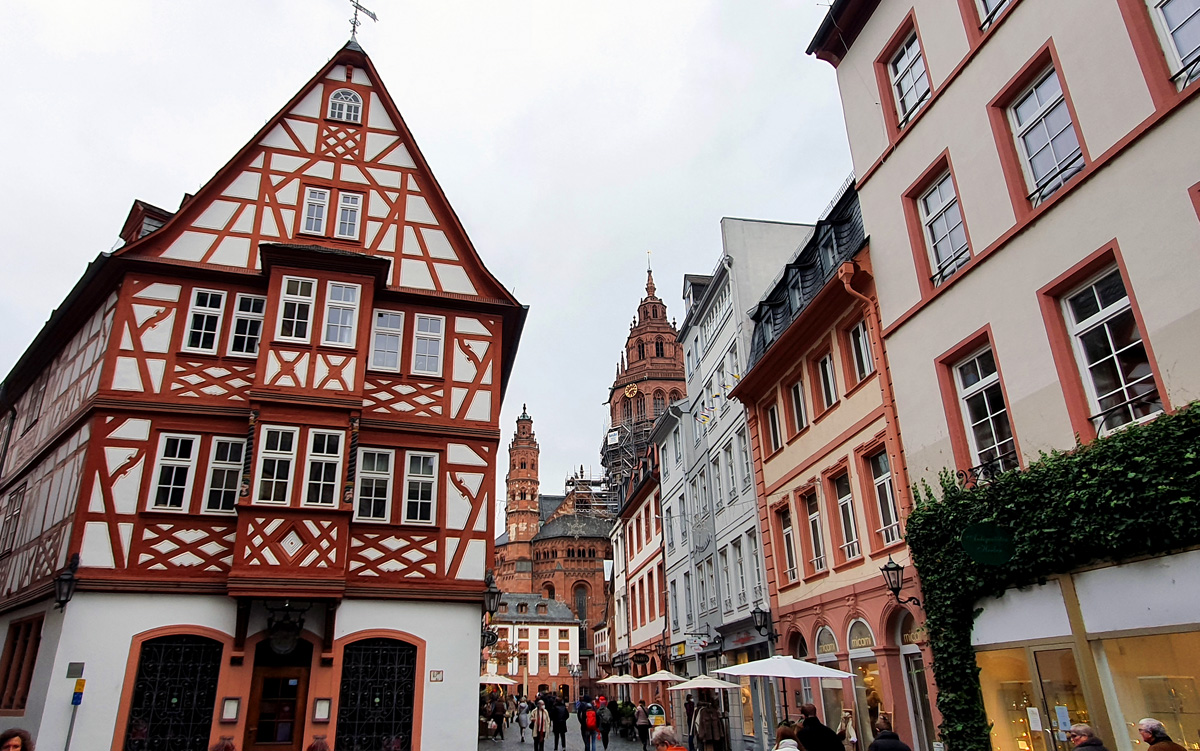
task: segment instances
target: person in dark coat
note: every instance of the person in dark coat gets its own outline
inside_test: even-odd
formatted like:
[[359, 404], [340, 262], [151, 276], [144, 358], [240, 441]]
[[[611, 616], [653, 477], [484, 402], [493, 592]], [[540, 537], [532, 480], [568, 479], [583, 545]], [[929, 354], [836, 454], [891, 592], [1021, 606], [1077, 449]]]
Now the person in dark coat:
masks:
[[815, 705], [808, 703], [801, 706], [799, 710], [803, 719], [797, 730], [797, 739], [800, 745], [807, 751], [844, 751], [843, 744], [834, 731], [818, 719]]
[[686, 721], [685, 729], [688, 739], [688, 747], [689, 751], [694, 751], [694, 741], [691, 729], [693, 725], [694, 717], [696, 706], [691, 694], [687, 694], [684, 705]]
[[592, 701], [590, 696], [585, 694], [581, 698], [576, 712], [580, 727], [581, 735], [583, 743], [583, 751], [594, 751], [596, 734], [599, 727], [598, 717], [596, 717], [596, 727], [592, 728], [588, 728], [587, 715], [589, 711], [595, 712], [595, 706]]
[[496, 728], [492, 736], [493, 740], [497, 739], [504, 740], [504, 732], [507, 704], [503, 696], [497, 698], [491, 703], [492, 719], [496, 724]]
[[1080, 751], [1108, 751], [1090, 726], [1085, 724], [1073, 724], [1066, 733], [1068, 741], [1072, 743], [1074, 747]]
[[566, 739], [567, 727], [567, 722], [570, 715], [569, 709], [561, 698], [556, 698], [554, 706], [551, 712], [552, 727], [554, 738], [554, 749], [557, 750], [561, 744], [561, 748], [566, 751], [567, 747]]
[[892, 729], [890, 718], [886, 715], [880, 715], [875, 724], [876, 735], [866, 751], [913, 751], [910, 747], [900, 739], [898, 735]]
[[1185, 751], [1184, 747], [1173, 741], [1167, 733], [1162, 721], [1152, 718], [1144, 718], [1138, 722], [1138, 730], [1144, 742], [1148, 744], [1148, 751]]

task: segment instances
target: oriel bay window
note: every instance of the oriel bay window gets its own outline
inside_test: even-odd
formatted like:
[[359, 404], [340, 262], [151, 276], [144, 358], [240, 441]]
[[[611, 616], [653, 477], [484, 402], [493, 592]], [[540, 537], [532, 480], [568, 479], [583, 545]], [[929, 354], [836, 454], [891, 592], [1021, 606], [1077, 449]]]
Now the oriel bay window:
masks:
[[290, 501], [290, 490], [295, 460], [296, 445], [298, 429], [294, 428], [287, 428], [264, 426], [261, 433], [262, 441], [258, 464], [258, 490], [256, 496], [257, 503], [286, 504]]
[[284, 276], [282, 282], [280, 311], [276, 337], [281, 340], [307, 343], [309, 339], [312, 311], [315, 300], [316, 281], [311, 279]]
[[309, 444], [304, 502], [311, 505], [334, 506], [336, 502], [338, 486], [341, 479], [342, 447], [342, 432], [311, 430], [309, 434]]
[[329, 282], [327, 289], [327, 295], [325, 305], [325, 326], [321, 344], [336, 346], [354, 346], [356, 337], [358, 305], [361, 287], [356, 284]]
[[188, 329], [186, 333], [183, 347], [185, 351], [211, 354], [216, 352], [219, 335], [225, 296], [225, 292], [203, 289], [193, 290], [188, 317]]
[[1112, 267], [1067, 296], [1063, 302], [1065, 317], [1092, 412], [1091, 422], [1099, 434], [1129, 423], [1145, 419], [1161, 412], [1163, 408], [1145, 344], [1135, 318], [1124, 282], [1118, 270]]
[[356, 519], [372, 521], [388, 521], [390, 516], [390, 506], [392, 475], [394, 451], [386, 449], [359, 449], [358, 475], [357, 484]]
[[208, 512], [231, 512], [235, 510], [240, 487], [240, 482], [243, 464], [245, 441], [240, 439], [218, 437], [213, 439], [208, 476], [208, 484], [205, 494], [204, 510]]

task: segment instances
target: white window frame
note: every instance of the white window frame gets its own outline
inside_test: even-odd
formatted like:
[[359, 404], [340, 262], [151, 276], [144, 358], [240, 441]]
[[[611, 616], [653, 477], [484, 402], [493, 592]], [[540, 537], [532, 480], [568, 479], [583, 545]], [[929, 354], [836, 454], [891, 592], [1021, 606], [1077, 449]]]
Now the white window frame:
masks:
[[23, 483], [8, 493], [7, 498], [3, 506], [3, 522], [0, 526], [0, 553], [10, 553], [17, 544], [24, 501], [27, 491], [27, 482]]
[[[1035, 206], [1065, 185], [1085, 166], [1078, 130], [1065, 103], [1065, 90], [1056, 68], [1051, 66], [1036, 77], [1033, 83], [1021, 92], [1006, 109], [1026, 180], [1030, 198]], [[1032, 169], [1032, 155], [1028, 153], [1024, 137], [1045, 121], [1046, 116], [1060, 104], [1064, 106], [1068, 119], [1069, 127], [1073, 132], [1077, 145], [1075, 154], [1059, 162], [1055, 156], [1055, 169], [1043, 176], [1044, 183], [1040, 185]], [[1017, 108], [1051, 77], [1055, 77], [1058, 84], [1059, 93], [1038, 107], [1023, 125], [1017, 119]], [[1073, 171], [1068, 172], [1065, 168], [1072, 164], [1077, 165]], [[1053, 149], [1049, 142], [1044, 148]], [[1044, 130], [1049, 135], [1049, 128]], [[1054, 136], [1063, 133], [1064, 129]]]
[[[442, 375], [444, 368], [444, 345], [446, 329], [446, 317], [439, 315], [416, 313], [414, 319], [411, 371], [412, 375], [421, 375], [438, 377]], [[422, 342], [436, 342], [437, 352], [437, 369], [422, 369], [417, 366], [419, 353], [418, 348]], [[436, 334], [420, 331], [420, 327], [423, 320], [436, 320], [440, 322], [441, 328], [440, 333]], [[429, 357], [428, 352], [421, 356]]]
[[722, 452], [727, 469], [727, 477], [728, 481], [727, 488], [728, 499], [731, 504], [738, 495], [738, 487], [736, 466], [734, 460], [734, 456], [733, 441], [728, 441], [723, 448]]
[[739, 606], [744, 606], [747, 601], [746, 589], [745, 562], [740, 538], [731, 542], [731, 547], [734, 553], [735, 572], [737, 576], [737, 598]]
[[728, 550], [727, 547], [723, 547], [718, 552], [720, 584], [722, 588], [723, 595], [722, 599], [724, 612], [732, 612], [733, 608]]
[[[220, 436], [214, 436], [211, 441], [205, 486], [203, 493], [202, 513], [224, 515], [235, 514], [240, 493], [241, 477], [244, 466], [246, 440], [241, 438]], [[234, 503], [231, 509], [214, 508], [211, 504], [211, 494], [214, 489], [214, 473], [217, 469], [225, 472], [233, 471], [237, 480], [237, 484], [234, 489]], [[240, 450], [240, 457], [238, 461], [218, 460], [217, 455], [219, 444], [238, 445]], [[225, 488], [222, 492], [229, 490]]]
[[[401, 501], [403, 505], [401, 516], [402, 523], [410, 525], [436, 526], [438, 518], [438, 495], [439, 489], [438, 476], [440, 463], [439, 456], [436, 452], [421, 451], [407, 451], [405, 454], [403, 495]], [[409, 494], [411, 482], [427, 482], [431, 484], [428, 519], [413, 518], [409, 516], [409, 505], [411, 501]], [[433, 462], [433, 471], [429, 477], [421, 476], [414, 477], [410, 472], [411, 461], [413, 457], [432, 458]], [[426, 503], [418, 499], [418, 503]]]
[[672, 443], [674, 455], [674, 460], [677, 465], [681, 464], [682, 458], [681, 443], [681, 439], [679, 427], [677, 425], [672, 432]]
[[850, 331], [848, 336], [850, 343], [852, 359], [855, 367], [856, 382], [861, 382], [874, 373], [875, 369], [868, 328], [865, 319], [858, 322]]
[[[1178, 47], [1167, 21], [1164, 8], [1177, 0], [1147, 0], [1154, 23], [1155, 29], [1167, 57], [1173, 81], [1181, 88], [1200, 78], [1200, 46], [1189, 53], [1190, 60], [1186, 59]], [[1176, 30], [1189, 23], [1200, 23], [1200, 10], [1175, 28]], [[1189, 67], [1191, 72], [1186, 76], [1181, 76]]]
[[825, 411], [831, 408], [838, 402], [838, 395], [836, 379], [836, 372], [832, 352], [827, 352], [818, 362], [818, 372], [822, 397]]
[[[354, 517], [355, 521], [389, 523], [395, 490], [394, 484], [396, 451], [392, 449], [369, 447], [360, 447], [358, 451], [358, 471], [355, 481], [354, 504]], [[373, 481], [384, 480], [387, 484], [386, 495], [384, 499], [384, 512], [382, 517], [366, 516], [362, 514], [362, 495], [363, 481], [368, 479]], [[367, 453], [384, 455], [388, 456], [388, 468], [386, 472], [381, 472], [377, 470], [366, 470], [363, 459]]]
[[698, 474], [699, 492], [699, 498], [702, 505], [702, 516], [708, 516], [712, 509], [712, 501], [710, 491], [710, 487], [707, 481], [707, 473], [706, 469], [703, 465]]
[[705, 576], [704, 565], [704, 561], [700, 561], [697, 567], [697, 579], [699, 603], [699, 613], [702, 615], [708, 612], [708, 593], [707, 580]]
[[[260, 350], [265, 322], [265, 312], [267, 304], [267, 296], [244, 294], [238, 293], [231, 314], [232, 319], [227, 348], [227, 355], [234, 357], [256, 358]], [[252, 351], [240, 351], [235, 348], [235, 341], [240, 336], [248, 340], [253, 339], [254, 345]], [[246, 331], [239, 334], [238, 327], [241, 322], [245, 323]], [[257, 331], [253, 336], [248, 332], [257, 323]], [[256, 304], [261, 305], [261, 311], [256, 312], [252, 309]], [[247, 305], [249, 309], [243, 310], [243, 305]]]
[[[852, 483], [848, 471], [832, 478], [831, 482], [838, 506], [839, 521], [842, 529], [842, 542], [840, 546], [845, 560], [850, 560], [860, 557], [862, 553], [854, 507]], [[846, 493], [838, 496], [837, 483], [843, 478], [846, 483]]]
[[[341, 493], [343, 462], [346, 446], [346, 437], [344, 431], [320, 429], [310, 429], [307, 436], [305, 458], [304, 486], [300, 505], [321, 508], [338, 508]], [[312, 473], [315, 464], [333, 465], [332, 497], [329, 503], [310, 501], [309, 496], [314, 484]], [[336, 453], [317, 453], [315, 444], [318, 437], [336, 437], [338, 445]], [[328, 484], [323, 480], [318, 480], [319, 485]]]
[[723, 499], [720, 460], [720, 455], [718, 454], [713, 457], [710, 466], [711, 471], [710, 482], [711, 494], [714, 500], [714, 505], [719, 511], [723, 506]]
[[[357, 327], [359, 307], [362, 295], [361, 285], [335, 281], [328, 281], [326, 289], [324, 312], [322, 319], [321, 345], [354, 349], [357, 343]], [[335, 311], [340, 312], [348, 311], [350, 316], [349, 323], [349, 341], [345, 342], [329, 338], [330, 326], [334, 327], [340, 331], [346, 327], [345, 323], [331, 321], [330, 317]], [[348, 303], [345, 299], [339, 300], [333, 300], [335, 288], [353, 292], [353, 301]]]
[[[147, 511], [178, 513], [189, 513], [196, 472], [201, 439], [198, 434], [160, 433], [152, 484], [150, 488], [147, 506]], [[161, 472], [164, 467], [185, 468], [187, 473], [183, 485], [181, 506], [158, 505], [157, 500], [161, 482]], [[164, 456], [169, 440], [186, 441], [190, 443], [189, 457], [185, 459]], [[176, 487], [173, 483], [170, 487]]]
[[[263, 425], [261, 430], [256, 463], [255, 480], [253, 495], [253, 503], [257, 505], [280, 506], [290, 506], [293, 488], [300, 432], [298, 428], [275, 425]], [[266, 460], [279, 461], [288, 461], [288, 470], [285, 482], [285, 498], [283, 502], [262, 499], [263, 481], [263, 468]], [[290, 451], [268, 449], [268, 438], [271, 431], [289, 434], [293, 437]], [[273, 483], [279, 482], [279, 478], [272, 478]]]
[[826, 570], [826, 558], [821, 523], [820, 502], [815, 492], [803, 497], [805, 505], [805, 512], [808, 521], [810, 538], [813, 546], [813, 557], [810, 559], [814, 572], [821, 572]]
[[[1081, 341], [1082, 336], [1106, 324], [1110, 320], [1127, 311], [1133, 311], [1128, 283], [1117, 267], [1111, 266], [1090, 278], [1087, 282], [1076, 287], [1062, 297], [1063, 314], [1072, 345], [1080, 375], [1092, 414], [1089, 418], [1093, 423], [1104, 411], [1100, 406], [1100, 396], [1097, 391]], [[1090, 317], [1076, 323], [1070, 305], [1071, 298], [1096, 285], [1112, 275], [1116, 275], [1120, 280], [1125, 293], [1123, 298], [1100, 309]], [[1127, 381], [1118, 368], [1121, 390], [1127, 392], [1128, 386], [1138, 383], [1150, 382], [1158, 398], [1159, 409], [1146, 415], [1131, 420], [1113, 428], [1104, 428], [1102, 424], [1096, 428], [1099, 435], [1106, 435], [1116, 430], [1152, 419], [1162, 413], [1162, 394], [1159, 390], [1152, 367], [1148, 367], [1149, 373], [1143, 378]], [[1148, 366], [1152, 365], [1149, 349], [1145, 342], [1145, 335], [1135, 317], [1134, 323], [1145, 352]], [[1111, 349], [1112, 342], [1109, 336], [1110, 358], [1117, 354]], [[1101, 302], [1097, 293], [1097, 303]], [[1137, 344], [1124, 348], [1129, 349]]]
[[675, 580], [671, 580], [669, 584], [672, 627], [673, 631], [679, 631], [679, 615], [677, 593], [677, 586]]
[[792, 516], [790, 508], [784, 508], [780, 514], [781, 534], [783, 543], [786, 567], [785, 571], [789, 582], [795, 582], [799, 577], [793, 527]]
[[[374, 309], [372, 313], [372, 326], [370, 352], [369, 369], [375, 371], [399, 373], [403, 351], [404, 323], [404, 312], [386, 309]], [[396, 342], [395, 355], [395, 366], [393, 367], [379, 363], [376, 358], [380, 352], [391, 353], [390, 349], [380, 349], [379, 342], [379, 336], [390, 337], [395, 337]], [[395, 327], [380, 325], [380, 319], [385, 316], [399, 316], [399, 325]]]
[[[218, 349], [221, 336], [224, 308], [227, 295], [226, 291], [207, 288], [194, 288], [191, 295], [187, 319], [187, 326], [185, 330], [181, 349], [186, 352], [209, 354], [216, 354]], [[211, 334], [213, 343], [209, 346], [193, 345], [189, 343], [196, 328], [196, 320], [198, 316], [203, 318], [205, 322], [213, 321], [211, 332], [206, 325], [200, 328], [201, 342], [206, 334]], [[206, 307], [198, 309], [197, 299], [201, 294], [209, 296], [210, 301], [214, 295], [218, 300], [217, 307]]]
[[[974, 351], [971, 355], [960, 360], [954, 365], [953, 375], [959, 398], [959, 405], [968, 441], [973, 466], [995, 461], [998, 457], [1008, 453], [1008, 451], [999, 451], [999, 446], [1007, 441], [1015, 451], [1015, 441], [1010, 413], [1002, 389], [1000, 393], [1004, 408], [1003, 413], [991, 411], [991, 404], [984, 393], [994, 386], [999, 388], [1000, 380], [994, 352], [990, 345]], [[987, 422], [994, 441], [992, 446], [983, 449], [979, 446], [970, 408], [969, 400], [982, 395], [988, 408]], [[964, 385], [962, 369], [974, 362], [981, 379], [969, 386]], [[1002, 414], [1008, 426], [1009, 438], [1005, 441], [996, 441], [996, 418]], [[987, 354], [991, 354], [993, 371], [984, 377], [979, 360]], [[984, 450], [991, 452], [994, 456], [985, 460], [982, 455]], [[1008, 470], [1016, 466], [1015, 457], [1010, 465], [1001, 467]]]
[[[917, 201], [927, 250], [933, 272], [931, 280], [935, 286], [942, 284], [970, 261], [972, 256], [955, 183], [948, 169], [922, 193]], [[943, 259], [939, 257], [938, 245], [943, 242], [949, 245], [949, 255]], [[961, 246], [957, 247], [955, 238], [956, 230], [961, 234]]]
[[772, 454], [781, 449], [783, 445], [782, 436], [777, 403], [772, 403], [767, 409], [766, 415], [767, 419], [768, 435], [770, 443], [770, 450], [767, 455]]
[[690, 520], [688, 517], [686, 495], [681, 493], [679, 497], [680, 538], [681, 542], [686, 542], [688, 538], [688, 528], [690, 524]]
[[[334, 222], [334, 237], [341, 239], [357, 240], [361, 232], [364, 203], [364, 194], [347, 191], [338, 191], [337, 212]], [[348, 223], [352, 227], [348, 230], [343, 228]]]
[[[352, 89], [343, 88], [335, 91], [331, 94], [326, 119], [352, 123], [361, 123], [362, 105], [362, 97]], [[338, 98], [341, 94], [348, 94], [354, 99]]]
[[[280, 341], [302, 343], [307, 344], [311, 340], [317, 289], [317, 280], [312, 278], [289, 276], [283, 276], [281, 280], [280, 293], [280, 302], [276, 325], [275, 338]], [[283, 335], [283, 326], [287, 304], [307, 305], [308, 314], [304, 320], [298, 317], [286, 319], [296, 321], [305, 320], [305, 336]], [[299, 293], [288, 293], [289, 282], [298, 282], [298, 290], [305, 282], [310, 285], [311, 294], [306, 296]]]
[[750, 486], [752, 478], [752, 468], [750, 454], [750, 447], [748, 442], [745, 428], [743, 427], [737, 431], [739, 455], [742, 465], [742, 484], [744, 489]]
[[[326, 234], [329, 210], [334, 191], [330, 188], [315, 186], [305, 188], [304, 197], [299, 217], [299, 234], [322, 236]], [[315, 222], [315, 228], [310, 227], [310, 222]], [[318, 213], [311, 210], [319, 208]]]
[[807, 427], [807, 417], [804, 397], [803, 378], [799, 378], [789, 387], [789, 396], [790, 396], [795, 427], [797, 433]]
[[[881, 448], [877, 451], [865, 457], [865, 462], [870, 470], [881, 524], [878, 531], [884, 544], [888, 545], [900, 541], [900, 525], [891, 472], [891, 460], [885, 449]], [[883, 469], [880, 473], [877, 461], [881, 457], [883, 461]]]
[[660, 460], [661, 476], [664, 481], [670, 478], [670, 462], [666, 461], [667, 453], [667, 445], [665, 441], [661, 446], [658, 447]]
[[690, 572], [684, 572], [683, 576], [685, 595], [685, 623], [690, 626], [694, 623], [695, 617], [695, 612], [692, 589]]
[[[891, 55], [887, 65], [898, 121], [898, 126], [903, 128], [930, 98], [932, 90], [920, 43], [915, 29], [913, 29]], [[906, 108], [905, 101], [911, 95], [916, 97]], [[925, 92], [917, 94], [921, 87], [922, 80]], [[912, 73], [919, 66], [920, 72]], [[907, 80], [911, 73], [911, 80]]]
[[669, 506], [663, 510], [663, 523], [665, 528], [667, 545], [669, 549], [673, 549], [675, 545], [675, 537], [673, 527], [673, 512]]

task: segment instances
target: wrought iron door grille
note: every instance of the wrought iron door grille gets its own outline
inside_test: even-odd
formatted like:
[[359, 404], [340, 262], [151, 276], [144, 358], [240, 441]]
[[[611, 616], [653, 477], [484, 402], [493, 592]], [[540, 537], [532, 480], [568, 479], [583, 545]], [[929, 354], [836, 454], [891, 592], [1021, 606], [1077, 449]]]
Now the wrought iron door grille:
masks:
[[203, 751], [207, 750], [212, 726], [218, 678], [221, 664], [222, 644], [214, 640], [194, 635], [176, 635], [148, 640], [142, 644], [124, 746], [124, 751]]
[[412, 735], [416, 673], [416, 646], [401, 641], [384, 638], [374, 638], [351, 643], [344, 648], [336, 730], [335, 751], [412, 751]]

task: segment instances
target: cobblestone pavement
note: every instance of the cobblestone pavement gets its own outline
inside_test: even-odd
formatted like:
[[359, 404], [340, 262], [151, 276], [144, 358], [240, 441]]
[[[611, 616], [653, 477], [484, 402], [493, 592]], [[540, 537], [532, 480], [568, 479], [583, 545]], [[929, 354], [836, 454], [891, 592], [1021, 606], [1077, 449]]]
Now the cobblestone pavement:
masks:
[[[505, 739], [501, 741], [479, 740], [478, 751], [532, 751], [533, 746], [531, 734], [527, 730], [524, 743], [520, 742], [521, 734], [520, 727], [515, 723], [504, 729]], [[614, 732], [610, 734], [608, 751], [643, 751], [640, 742], [626, 740]], [[572, 717], [566, 737], [567, 743], [567, 751], [583, 751], [583, 743], [577, 721]], [[553, 751], [553, 735], [547, 737], [546, 751]], [[594, 751], [604, 751], [598, 732]]]

